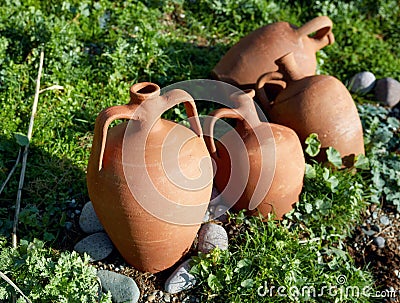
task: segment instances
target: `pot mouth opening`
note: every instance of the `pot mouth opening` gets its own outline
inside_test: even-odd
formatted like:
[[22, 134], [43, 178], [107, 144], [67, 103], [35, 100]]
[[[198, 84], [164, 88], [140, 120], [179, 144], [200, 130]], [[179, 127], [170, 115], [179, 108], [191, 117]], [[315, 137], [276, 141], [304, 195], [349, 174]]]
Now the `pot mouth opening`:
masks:
[[131, 101], [134, 103], [139, 103], [149, 98], [156, 97], [160, 95], [160, 88], [157, 84], [149, 82], [143, 82], [135, 84], [130, 88]]

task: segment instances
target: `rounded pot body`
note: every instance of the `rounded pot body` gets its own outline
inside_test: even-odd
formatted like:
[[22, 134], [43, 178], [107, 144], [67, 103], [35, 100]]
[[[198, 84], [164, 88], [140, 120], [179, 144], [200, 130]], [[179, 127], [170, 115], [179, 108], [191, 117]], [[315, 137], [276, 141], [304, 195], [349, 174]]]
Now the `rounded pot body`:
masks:
[[[119, 111], [117, 106], [113, 115], [108, 115], [106, 110], [101, 113], [96, 121], [95, 135], [91, 154], [88, 165], [87, 178], [88, 191], [96, 213], [113, 243], [126, 261], [140, 271], [156, 273], [172, 266], [189, 250], [196, 235], [210, 199], [212, 187], [212, 164], [203, 138], [184, 126], [162, 119], [155, 119], [149, 128], [144, 121], [151, 120], [151, 110], [136, 109], [138, 116], [130, 114], [122, 118], [133, 119], [111, 127], [105, 135], [101, 130], [106, 130], [110, 121], [122, 117], [114, 114]], [[196, 188], [177, 182], [173, 175], [181, 175], [188, 179], [203, 179], [204, 186]], [[178, 210], [192, 207], [191, 219], [180, 218], [185, 213]], [[161, 101], [160, 100], [146, 100], [150, 108]], [[112, 118], [101, 119], [105, 115]]]
[[[277, 219], [281, 219], [287, 213], [293, 209], [293, 205], [299, 201], [299, 196], [302, 189], [305, 165], [305, 160], [300, 142], [295, 132], [288, 128], [280, 125], [269, 123], [263, 123], [254, 132], [262, 132], [267, 135], [261, 142], [252, 131], [246, 131], [239, 127], [225, 134], [217, 145], [219, 158], [215, 159], [217, 168], [214, 180], [216, 186], [226, 201], [231, 201], [238, 197], [232, 195], [232, 190], [224, 191], [229, 180], [236, 186], [242, 186], [243, 179], [247, 174], [247, 169], [239, 166], [236, 174], [229, 174], [232, 170], [232, 165], [238, 166], [237, 161], [233, 161], [232, 158], [240, 158], [236, 155], [232, 155], [232, 151], [229, 152], [224, 146], [233, 146], [237, 140], [235, 132], [239, 133], [243, 141], [246, 148], [240, 157], [244, 158], [248, 157], [249, 168], [248, 173], [248, 178], [243, 191], [233, 208], [237, 211], [244, 209], [249, 210], [249, 213], [254, 214], [261, 213], [265, 218], [271, 213], [275, 215]], [[263, 195], [258, 197], [259, 204], [256, 208], [250, 210], [250, 201], [252, 201], [257, 186], [267, 186], [266, 190]], [[266, 172], [267, 179], [260, 177], [262, 171]], [[270, 177], [272, 182], [267, 182]], [[237, 153], [242, 151], [236, 150]]]
[[340, 152], [342, 157], [350, 157], [364, 153], [364, 146], [362, 126], [357, 109], [351, 96], [344, 85], [340, 81], [335, 78], [330, 76], [320, 75], [296, 81], [290, 84], [278, 97], [268, 113], [273, 121], [291, 128], [296, 131], [302, 143], [305, 142], [306, 138], [312, 133], [317, 133], [323, 150], [329, 147], [333, 147]]
[[254, 88], [258, 78], [265, 73], [275, 71], [277, 68], [275, 61], [289, 52], [293, 52], [296, 60], [306, 75], [311, 75], [315, 74], [316, 66], [316, 61], [315, 52], [322, 48], [334, 42], [334, 37], [331, 30], [332, 26], [331, 20], [327, 16], [322, 16], [314, 19], [299, 28], [286, 22], [279, 22], [267, 25], [256, 30], [244, 37], [227, 52], [214, 68], [212, 72], [213, 78], [226, 82], [244, 89], [249, 88]]
[[[318, 134], [322, 150], [332, 146], [339, 151], [345, 162], [360, 154], [364, 154], [364, 146], [362, 126], [356, 106], [349, 92], [342, 82], [334, 77], [326, 75], [305, 76], [297, 65], [292, 54], [288, 54], [277, 61], [280, 68], [277, 72], [265, 74], [258, 80], [258, 94], [259, 100], [272, 122], [287, 126], [295, 131], [304, 145], [307, 137], [312, 133]], [[283, 85], [280, 91], [271, 103], [268, 97], [268, 83], [278, 81], [283, 81]], [[326, 161], [326, 153], [321, 151], [316, 160]]]
[[[246, 208], [252, 214], [260, 213], [266, 218], [271, 212], [279, 219], [293, 208], [293, 204], [298, 202], [303, 183], [305, 161], [301, 144], [295, 132], [287, 127], [270, 123], [262, 122], [258, 118], [253, 101], [250, 94], [247, 98], [236, 98], [238, 107], [234, 109], [218, 109], [209, 115], [216, 118], [238, 118], [237, 126], [222, 136], [216, 143], [214, 148], [210, 140], [206, 141], [212, 156], [216, 164], [216, 170], [214, 178], [215, 185], [226, 202], [234, 203], [233, 208], [238, 211]], [[212, 134], [213, 128], [213, 121], [211, 130], [207, 130], [207, 134]]]

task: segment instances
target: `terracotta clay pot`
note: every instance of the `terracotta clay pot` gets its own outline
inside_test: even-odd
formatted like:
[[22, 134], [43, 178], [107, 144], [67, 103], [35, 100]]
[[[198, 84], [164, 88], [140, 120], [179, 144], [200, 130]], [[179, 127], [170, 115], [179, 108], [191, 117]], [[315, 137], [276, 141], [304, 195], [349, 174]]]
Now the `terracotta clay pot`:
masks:
[[[354, 101], [343, 83], [334, 77], [326, 75], [305, 76], [301, 69], [296, 63], [293, 54], [289, 53], [276, 61], [280, 69], [276, 72], [268, 73], [260, 77], [257, 84], [257, 94], [260, 104], [268, 115], [271, 121], [292, 128], [297, 134], [303, 144], [308, 136], [312, 133], [317, 133], [321, 143], [321, 148], [324, 149], [331, 146], [338, 150], [345, 161], [359, 154], [364, 154], [364, 147], [362, 125]], [[268, 84], [273, 82], [274, 88], [280, 82], [280, 91], [275, 98], [268, 97]], [[316, 160], [322, 161], [326, 160], [326, 153], [322, 151]]]
[[255, 88], [255, 84], [258, 78], [265, 73], [275, 71], [277, 68], [275, 61], [276, 60], [289, 52], [293, 52], [296, 60], [305, 75], [311, 75], [315, 74], [316, 66], [316, 61], [315, 52], [328, 45], [334, 43], [334, 37], [332, 31], [332, 22], [327, 16], [320, 16], [310, 21], [299, 28], [286, 22], [278, 22], [260, 28], [252, 32], [243, 38], [229, 50], [214, 68], [212, 72], [212, 77], [244, 89], [249, 88]]
[[[205, 131], [208, 136], [205, 140], [210, 153], [216, 164], [216, 170], [214, 178], [215, 185], [220, 192], [226, 203], [230, 204], [237, 203], [232, 207], [236, 210], [248, 209], [252, 215], [260, 212], [265, 218], [270, 213], [274, 213], [278, 219], [291, 210], [293, 204], [297, 202], [302, 188], [305, 164], [302, 148], [299, 139], [293, 130], [283, 126], [260, 121], [252, 98], [255, 94], [254, 90], [249, 90], [244, 93], [235, 93], [231, 97], [235, 104], [235, 109], [224, 108], [216, 110], [210, 114], [211, 118], [206, 122]], [[237, 119], [237, 126], [223, 135], [218, 141], [214, 142], [213, 134], [216, 121], [221, 118], [230, 118]]]
[[[211, 159], [204, 142], [201, 127], [193, 99], [189, 94], [181, 90], [172, 90], [160, 97], [160, 88], [155, 84], [146, 82], [133, 85], [130, 90], [131, 100], [129, 104], [107, 108], [100, 113], [96, 120], [93, 143], [87, 171], [87, 187], [96, 213], [113, 243], [126, 261], [140, 271], [156, 273], [173, 265], [188, 251], [197, 233], [207, 208], [211, 196], [213, 175]], [[193, 130], [178, 124], [160, 118], [162, 112], [183, 101]], [[109, 129], [110, 122], [118, 119], [130, 119]]]

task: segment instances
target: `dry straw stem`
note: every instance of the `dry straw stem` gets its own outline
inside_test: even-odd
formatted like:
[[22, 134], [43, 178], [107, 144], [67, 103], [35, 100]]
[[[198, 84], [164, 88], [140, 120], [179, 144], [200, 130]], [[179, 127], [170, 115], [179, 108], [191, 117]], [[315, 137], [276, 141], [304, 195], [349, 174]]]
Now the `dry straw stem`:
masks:
[[40, 90], [40, 81], [42, 70], [44, 58], [44, 54], [43, 49], [40, 54], [40, 60], [38, 74], [36, 84], [36, 88], [32, 110], [31, 114], [29, 127], [27, 136], [29, 141], [27, 145], [24, 147], [22, 165], [21, 172], [17, 194], [17, 198], [16, 200], [14, 220], [13, 224], [12, 237], [12, 244], [15, 249], [17, 246], [17, 227], [19, 219], [21, 200], [22, 190], [24, 182], [28, 153], [29, 145], [32, 135], [34, 120], [37, 109], [38, 102]]
[[4, 273], [0, 271], [0, 277], [3, 279], [9, 284], [17, 291], [19, 292], [28, 303], [32, 303], [24, 293], [9, 279]]

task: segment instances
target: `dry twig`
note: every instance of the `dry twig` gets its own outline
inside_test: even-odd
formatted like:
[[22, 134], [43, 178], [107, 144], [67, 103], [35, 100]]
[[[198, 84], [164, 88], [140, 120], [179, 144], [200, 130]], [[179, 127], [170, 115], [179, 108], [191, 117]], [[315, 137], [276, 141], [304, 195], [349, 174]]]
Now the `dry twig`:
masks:
[[35, 115], [37, 110], [40, 88], [40, 81], [42, 70], [44, 58], [44, 53], [42, 49], [40, 57], [39, 69], [36, 84], [36, 88], [32, 110], [31, 114], [29, 127], [27, 136], [29, 141], [25, 147], [23, 152], [23, 156], [21, 172], [17, 194], [14, 219], [13, 225], [12, 236], [12, 244], [15, 249], [17, 246], [17, 227], [19, 219], [20, 208], [21, 202], [22, 189], [23, 187], [26, 169], [27, 159], [28, 155], [29, 143], [31, 141], [34, 122]]
[[3, 279], [9, 284], [18, 292], [19, 292], [28, 303], [32, 303], [24, 293], [9, 279], [4, 273], [0, 271], [0, 277]]

